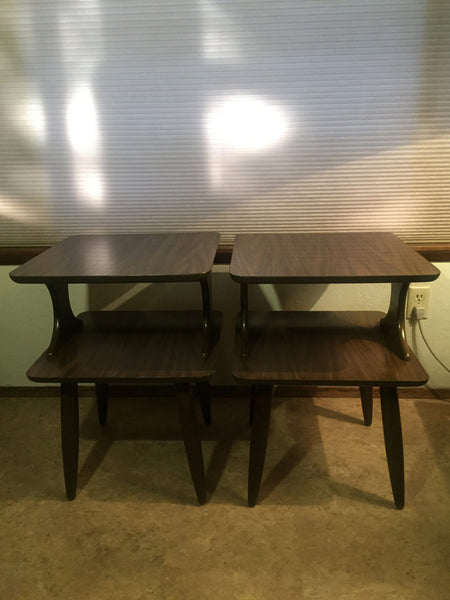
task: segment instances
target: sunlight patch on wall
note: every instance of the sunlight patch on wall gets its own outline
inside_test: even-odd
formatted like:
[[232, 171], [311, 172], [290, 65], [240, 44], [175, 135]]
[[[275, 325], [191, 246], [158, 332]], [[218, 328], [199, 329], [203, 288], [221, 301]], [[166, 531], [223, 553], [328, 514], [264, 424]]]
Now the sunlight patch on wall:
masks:
[[238, 50], [236, 39], [236, 26], [231, 19], [221, 7], [215, 2], [211, 0], [201, 0], [200, 5], [202, 16], [202, 37], [203, 55], [209, 61], [230, 64], [235, 64], [240, 62], [240, 54]]
[[225, 99], [212, 108], [206, 118], [206, 131], [209, 144], [227, 149], [246, 152], [263, 150], [278, 143], [284, 138], [287, 128], [286, 120], [280, 108], [257, 97], [251, 96], [237, 96]]
[[86, 84], [81, 84], [69, 97], [67, 102], [66, 117], [67, 132], [73, 155], [73, 170], [78, 195], [85, 201], [95, 206], [101, 206], [104, 200], [102, 175], [99, 166], [100, 159], [99, 142], [99, 132], [96, 109], [92, 92]]
[[67, 113], [66, 115], [68, 136], [74, 153], [80, 156], [86, 154], [93, 154], [98, 150], [99, 140], [99, 134], [96, 110], [93, 95], [87, 84], [81, 84], [70, 96], [67, 105]]
[[0, 216], [21, 222], [28, 223], [36, 221], [37, 219], [30, 214], [29, 210], [19, 206], [17, 200], [5, 197], [0, 195]]
[[286, 113], [278, 106], [258, 96], [244, 95], [226, 97], [214, 103], [207, 113], [204, 124], [204, 129], [208, 147], [209, 175], [210, 184], [213, 189], [222, 190], [227, 186], [227, 182], [233, 175], [233, 164], [243, 159], [243, 154], [252, 155], [257, 155], [275, 147], [286, 137], [288, 129]]
[[28, 95], [23, 101], [14, 106], [13, 110], [12, 119], [18, 132], [25, 138], [38, 145], [45, 145], [47, 134], [46, 120], [43, 105], [41, 99], [36, 95]]
[[[76, 195], [82, 201], [93, 207], [102, 207], [104, 202], [104, 180], [101, 165], [102, 152], [101, 145], [101, 136], [98, 113], [93, 87], [93, 81], [101, 58], [102, 36], [101, 10], [98, 2], [82, 0], [74, 3], [69, 0], [64, 4], [59, 17], [59, 30], [61, 50], [64, 64], [68, 90], [65, 110], [66, 132], [72, 155], [71, 161]], [[80, 10], [79, 4], [84, 4], [89, 8], [81, 26], [74, 30], [71, 16], [73, 10]], [[89, 52], [92, 47], [96, 48], [96, 54]]]

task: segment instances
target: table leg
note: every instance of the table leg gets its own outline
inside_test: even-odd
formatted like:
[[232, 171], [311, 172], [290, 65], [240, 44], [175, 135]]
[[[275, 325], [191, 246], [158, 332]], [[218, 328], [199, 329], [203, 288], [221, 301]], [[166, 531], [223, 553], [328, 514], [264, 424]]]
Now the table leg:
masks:
[[256, 398], [256, 392], [255, 385], [251, 385], [250, 395], [249, 416], [249, 424], [252, 425], [254, 421], [254, 417]]
[[61, 383], [61, 432], [63, 467], [67, 499], [72, 500], [75, 498], [76, 494], [78, 467], [79, 423], [78, 400], [78, 391], [76, 383]]
[[272, 386], [255, 386], [255, 396], [253, 422], [250, 445], [249, 469], [248, 478], [248, 502], [249, 506], [255, 506], [259, 493], [264, 466], [266, 452], [271, 409]]
[[396, 387], [381, 387], [380, 390], [383, 427], [387, 460], [395, 505], [398, 509], [402, 509], [404, 505], [405, 484], [404, 483], [404, 461], [401, 422], [397, 389]]
[[211, 308], [212, 304], [211, 297], [211, 276], [209, 273], [208, 277], [200, 281], [202, 294], [203, 314], [203, 326], [204, 338], [202, 354], [204, 358], [208, 357], [211, 351], [212, 341], [212, 315]]
[[81, 330], [82, 326], [82, 321], [74, 316], [70, 304], [68, 289], [68, 284], [64, 283], [53, 283], [47, 285], [52, 301], [54, 318], [53, 331], [51, 341], [46, 354], [50, 358], [54, 355], [56, 351], [67, 339], [75, 331]]
[[108, 407], [108, 383], [96, 383], [95, 387], [97, 406], [98, 417], [100, 425], [105, 425], [107, 421]]
[[364, 425], [369, 426], [372, 424], [373, 406], [373, 388], [370, 386], [360, 386], [360, 392], [361, 402], [364, 420]]
[[409, 282], [403, 283], [401, 282], [391, 283], [391, 292], [390, 305], [387, 313], [380, 323], [382, 329], [386, 334], [391, 348], [401, 359], [408, 360], [411, 358], [411, 352], [406, 340], [405, 323], [405, 316], [406, 300], [409, 286]]
[[204, 504], [207, 499], [206, 480], [205, 475], [201, 442], [198, 434], [193, 401], [188, 384], [178, 384], [177, 389], [180, 421], [182, 429], [185, 448], [190, 471], [193, 483], [199, 503]]
[[248, 355], [248, 285], [245, 283], [241, 283], [240, 287], [241, 307], [241, 354], [242, 358], [246, 358]]
[[211, 414], [210, 391], [209, 384], [206, 382], [202, 382], [197, 384], [197, 390], [204, 422], [207, 426], [211, 424]]

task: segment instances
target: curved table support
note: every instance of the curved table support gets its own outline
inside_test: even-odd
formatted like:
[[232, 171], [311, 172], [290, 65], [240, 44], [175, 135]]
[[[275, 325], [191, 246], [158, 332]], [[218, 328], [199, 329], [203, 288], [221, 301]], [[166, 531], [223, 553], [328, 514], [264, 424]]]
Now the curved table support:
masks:
[[54, 320], [52, 336], [50, 344], [46, 352], [48, 358], [52, 357], [60, 346], [67, 340], [74, 331], [78, 331], [82, 329], [82, 321], [75, 317], [71, 309], [67, 283], [48, 283], [47, 286], [52, 300]]
[[406, 340], [405, 323], [405, 312], [407, 295], [409, 286], [409, 282], [404, 283], [400, 282], [395, 282], [391, 284], [391, 295], [389, 308], [387, 314], [380, 322], [380, 326], [387, 336], [390, 348], [402, 359], [407, 360], [411, 359], [411, 352]]

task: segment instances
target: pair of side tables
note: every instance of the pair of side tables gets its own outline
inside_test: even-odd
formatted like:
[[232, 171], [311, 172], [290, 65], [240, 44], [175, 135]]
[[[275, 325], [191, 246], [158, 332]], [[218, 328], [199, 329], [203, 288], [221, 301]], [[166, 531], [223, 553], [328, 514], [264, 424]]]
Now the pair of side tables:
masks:
[[[273, 385], [281, 384], [359, 386], [365, 425], [372, 423], [372, 388], [379, 385], [387, 460], [396, 508], [404, 507], [404, 481], [403, 448], [397, 388], [401, 386], [420, 386], [427, 382], [427, 375], [408, 347], [405, 334], [404, 313], [409, 282], [435, 280], [439, 275], [438, 269], [390, 233], [248, 234], [236, 236], [230, 268], [231, 277], [240, 284], [241, 310], [237, 320], [232, 370], [235, 380], [251, 386], [251, 433], [248, 488], [248, 503], [252, 507], [257, 501], [265, 460]], [[106, 423], [109, 383], [172, 384], [176, 385], [181, 426], [190, 471], [199, 504], [206, 502], [207, 492], [201, 445], [195, 420], [194, 397], [198, 395], [205, 423], [211, 419], [208, 381], [214, 372], [214, 350], [220, 335], [221, 315], [211, 308], [211, 271], [220, 236], [215, 232], [96, 235], [73, 235], [10, 273], [15, 282], [45, 284], [50, 292], [55, 320], [50, 345], [26, 373], [32, 381], [61, 384], [61, 429], [63, 464], [67, 498], [73, 499], [76, 494], [78, 463], [78, 383], [95, 383], [100, 424]], [[251, 311], [248, 305], [248, 285], [263, 283], [381, 283], [391, 283], [391, 299], [387, 313], [354, 311], [323, 312]], [[147, 283], [198, 281], [202, 300], [199, 311], [87, 311], [75, 317], [70, 306], [68, 283]]]

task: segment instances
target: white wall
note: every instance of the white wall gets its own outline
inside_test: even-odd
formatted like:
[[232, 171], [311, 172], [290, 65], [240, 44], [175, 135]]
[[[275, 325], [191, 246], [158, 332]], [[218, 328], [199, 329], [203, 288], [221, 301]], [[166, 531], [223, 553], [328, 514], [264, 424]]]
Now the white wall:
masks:
[[[10, 280], [9, 273], [14, 267], [2, 266], [0, 273], [0, 386], [16, 386], [33, 385], [26, 377], [26, 370], [49, 343], [52, 330], [52, 312], [50, 298], [44, 285], [19, 285]], [[364, 285], [250, 286], [250, 303], [252, 308], [327, 310], [327, 309], [346, 310], [371, 309], [386, 310], [389, 302], [389, 286], [384, 284]], [[116, 308], [129, 309], [162, 307], [173, 310], [181, 305], [191, 308], [198, 307], [201, 300], [199, 284], [160, 284], [131, 286], [117, 285], [74, 285], [69, 288], [75, 314], [86, 309]], [[439, 263], [440, 277], [431, 284], [431, 299], [429, 319], [422, 321], [422, 328], [433, 351], [446, 365], [450, 366], [450, 263]], [[229, 373], [229, 364], [232, 344], [235, 315], [239, 308], [239, 286], [230, 279], [227, 266], [214, 267], [213, 285], [213, 298], [214, 308], [224, 313], [224, 333], [220, 350], [220, 365], [214, 382], [218, 384], [229, 384], [233, 381]], [[408, 321], [407, 331], [408, 341], [430, 376], [429, 386], [433, 388], [450, 388], [450, 374], [434, 359], [421, 338], [417, 325], [412, 326]]]

